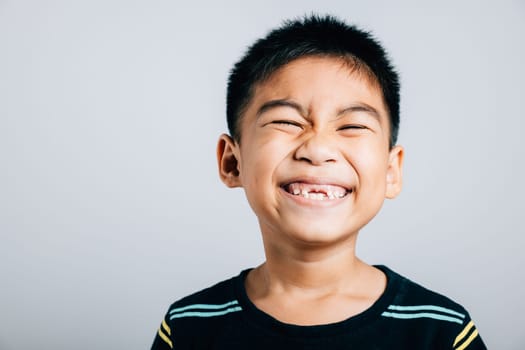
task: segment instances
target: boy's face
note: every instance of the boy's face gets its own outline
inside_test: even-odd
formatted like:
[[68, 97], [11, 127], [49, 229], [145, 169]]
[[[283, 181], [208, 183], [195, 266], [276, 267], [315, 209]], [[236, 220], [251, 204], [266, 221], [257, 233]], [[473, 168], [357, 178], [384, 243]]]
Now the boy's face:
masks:
[[401, 190], [401, 171], [403, 151], [399, 146], [389, 148], [389, 120], [379, 87], [362, 73], [350, 69], [343, 61], [333, 58], [309, 57], [293, 61], [276, 72], [266, 81], [256, 87], [253, 98], [246, 109], [241, 124], [241, 145], [225, 135], [221, 136], [218, 147], [218, 158], [221, 178], [229, 187], [243, 187], [250, 204], [258, 218], [265, 241], [280, 245], [286, 241], [313, 246], [355, 239], [356, 234], [379, 210], [385, 198], [394, 198]]

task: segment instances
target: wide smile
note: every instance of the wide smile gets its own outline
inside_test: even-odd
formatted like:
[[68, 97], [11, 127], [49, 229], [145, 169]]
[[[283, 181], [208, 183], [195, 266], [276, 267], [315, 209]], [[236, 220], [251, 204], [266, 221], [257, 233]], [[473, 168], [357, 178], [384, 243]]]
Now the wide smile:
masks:
[[352, 192], [352, 189], [335, 183], [326, 183], [307, 181], [292, 181], [294, 182], [289, 182], [281, 186], [282, 189], [289, 194], [311, 200], [318, 201], [332, 201], [342, 199]]

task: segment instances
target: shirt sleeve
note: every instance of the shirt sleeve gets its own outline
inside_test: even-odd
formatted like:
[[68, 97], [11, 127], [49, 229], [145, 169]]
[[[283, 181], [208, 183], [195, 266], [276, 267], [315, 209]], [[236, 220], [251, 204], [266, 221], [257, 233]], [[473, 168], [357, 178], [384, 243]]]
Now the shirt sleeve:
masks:
[[463, 324], [461, 325], [459, 333], [455, 336], [454, 341], [452, 345], [452, 350], [486, 350], [487, 348], [480, 336], [478, 331], [474, 323], [467, 313], [467, 316], [464, 320]]
[[169, 350], [173, 349], [173, 340], [171, 336], [172, 333], [167, 316], [162, 320], [162, 321], [156, 334], [152, 345], [151, 350]]

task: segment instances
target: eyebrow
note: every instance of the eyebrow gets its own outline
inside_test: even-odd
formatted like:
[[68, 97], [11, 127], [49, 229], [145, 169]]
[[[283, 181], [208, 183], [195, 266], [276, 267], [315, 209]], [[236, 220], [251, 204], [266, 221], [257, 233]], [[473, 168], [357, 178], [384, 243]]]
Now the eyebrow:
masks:
[[[284, 99], [278, 99], [265, 102], [258, 110], [256, 114], [257, 117], [270, 110], [276, 108], [282, 107], [286, 107], [291, 108], [297, 111], [301, 116], [306, 117], [308, 113], [307, 109], [302, 106], [298, 103], [290, 100]], [[360, 112], [364, 112], [371, 115], [378, 120], [380, 119], [380, 113], [373, 107], [367, 104], [363, 103], [358, 103], [342, 109], [337, 112], [337, 117], [339, 118], [348, 113]]]
[[347, 113], [360, 112], [364, 112], [371, 115], [378, 120], [380, 119], [380, 113], [373, 107], [367, 104], [363, 103], [358, 103], [345, 108], [344, 108], [336, 114], [340, 117]]
[[308, 113], [306, 109], [298, 103], [285, 99], [279, 99], [275, 100], [271, 100], [264, 103], [258, 110], [256, 116], [258, 117], [262, 114], [272, 109], [280, 107], [288, 107], [293, 109], [297, 111], [303, 117], [307, 115]]

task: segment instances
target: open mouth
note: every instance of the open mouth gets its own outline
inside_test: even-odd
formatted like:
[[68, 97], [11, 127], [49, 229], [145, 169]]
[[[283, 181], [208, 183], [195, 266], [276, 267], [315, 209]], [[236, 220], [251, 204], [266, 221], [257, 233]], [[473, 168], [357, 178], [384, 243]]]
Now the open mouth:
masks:
[[352, 190], [337, 185], [315, 184], [306, 183], [300, 182], [294, 182], [283, 186], [284, 190], [289, 193], [296, 196], [300, 196], [304, 198], [315, 200], [332, 200], [344, 198], [348, 194], [352, 192]]

